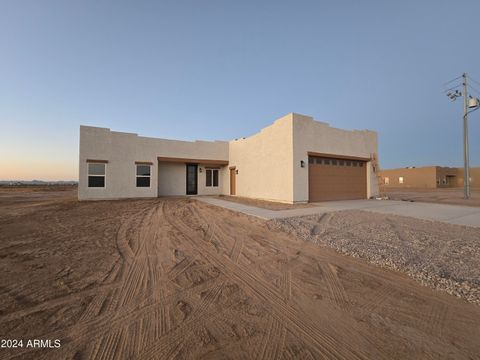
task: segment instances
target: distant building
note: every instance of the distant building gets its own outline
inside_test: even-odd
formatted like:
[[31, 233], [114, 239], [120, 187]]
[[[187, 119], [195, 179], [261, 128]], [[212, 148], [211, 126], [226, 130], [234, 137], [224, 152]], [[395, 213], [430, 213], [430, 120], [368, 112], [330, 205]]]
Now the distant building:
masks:
[[[427, 167], [412, 167], [393, 169], [380, 171], [381, 184], [385, 189], [390, 188], [447, 188], [462, 187], [464, 180], [464, 168], [459, 168], [432, 166]], [[480, 188], [480, 167], [470, 168], [470, 179], [472, 188]]]

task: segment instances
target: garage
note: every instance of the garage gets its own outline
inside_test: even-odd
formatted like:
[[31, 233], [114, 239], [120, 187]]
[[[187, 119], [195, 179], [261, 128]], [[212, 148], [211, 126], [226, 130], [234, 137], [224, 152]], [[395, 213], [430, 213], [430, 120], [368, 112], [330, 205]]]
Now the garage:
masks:
[[328, 156], [315, 156], [309, 155], [309, 201], [312, 202], [334, 200], [361, 199], [367, 198], [367, 184], [366, 159]]

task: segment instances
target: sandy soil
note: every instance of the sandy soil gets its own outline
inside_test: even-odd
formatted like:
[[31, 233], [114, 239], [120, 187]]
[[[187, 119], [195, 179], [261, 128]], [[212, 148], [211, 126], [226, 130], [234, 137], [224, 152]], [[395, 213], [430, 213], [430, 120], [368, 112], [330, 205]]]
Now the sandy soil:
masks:
[[422, 202], [440, 203], [473, 206], [480, 206], [480, 189], [471, 189], [471, 197], [468, 201], [463, 198], [463, 188], [446, 188], [444, 189], [392, 189], [382, 190], [382, 194], [386, 195], [393, 200], [412, 200]]
[[189, 199], [160, 199], [78, 203], [75, 199], [61, 196], [54, 202], [37, 204], [38, 199], [22, 200], [17, 210], [7, 199], [9, 210], [5, 211], [3, 196], [0, 196], [0, 302], [0, 339], [61, 339], [60, 349], [0, 349], [0, 359], [90, 359], [107, 358], [170, 359], [226, 358], [299, 359], [341, 358], [346, 359], [438, 358], [473, 359], [480, 353], [480, 307], [422, 286], [404, 275], [379, 268], [276, 230], [270, 230], [265, 222]]
[[224, 200], [230, 201], [262, 208], [272, 210], [286, 210], [298, 208], [311, 207], [315, 205], [306, 203], [304, 204], [290, 204], [271, 201], [260, 200], [247, 198], [243, 197], [233, 196], [221, 195], [217, 198]]

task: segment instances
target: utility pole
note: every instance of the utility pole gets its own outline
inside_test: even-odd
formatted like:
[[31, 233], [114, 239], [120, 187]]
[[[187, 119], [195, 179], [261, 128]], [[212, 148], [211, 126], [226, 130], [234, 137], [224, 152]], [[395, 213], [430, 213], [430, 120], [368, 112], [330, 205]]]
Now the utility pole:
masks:
[[464, 171], [464, 198], [469, 200], [470, 196], [470, 188], [469, 161], [468, 138], [468, 102], [469, 100], [467, 92], [467, 74], [463, 72], [462, 78], [463, 76], [463, 81], [464, 91], [463, 95], [464, 99], [464, 119], [463, 123], [464, 129]]
[[[445, 91], [450, 100], [455, 101], [459, 97], [463, 96], [464, 100], [463, 132], [464, 136], [464, 199], [470, 199], [470, 180], [469, 157], [468, 132], [468, 114], [479, 109], [480, 109], [480, 99], [468, 95], [467, 73], [463, 73], [462, 75], [444, 84], [444, 86], [453, 82], [455, 82], [462, 77], [463, 83], [455, 86]], [[461, 86], [463, 84], [463, 92], [456, 89]]]

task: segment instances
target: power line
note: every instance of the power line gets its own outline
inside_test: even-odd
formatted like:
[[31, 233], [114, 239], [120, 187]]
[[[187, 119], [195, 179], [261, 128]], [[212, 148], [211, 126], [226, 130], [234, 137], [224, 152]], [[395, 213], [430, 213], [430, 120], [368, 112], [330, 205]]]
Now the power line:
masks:
[[448, 89], [444, 90], [444, 92], [447, 92], [455, 89], [462, 86], [462, 84], [458, 84], [460, 85], [457, 85]]
[[458, 77], [447, 82], [442, 85], [445, 86], [453, 82], [462, 78], [462, 76], [458, 76]]
[[468, 78], [475, 83], [480, 86], [480, 82], [477, 81], [471, 77]]
[[480, 95], [480, 91], [471, 85], [469, 83], [467, 86], [473, 90], [479, 95]]

